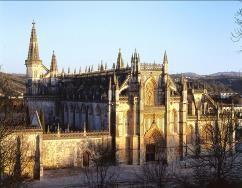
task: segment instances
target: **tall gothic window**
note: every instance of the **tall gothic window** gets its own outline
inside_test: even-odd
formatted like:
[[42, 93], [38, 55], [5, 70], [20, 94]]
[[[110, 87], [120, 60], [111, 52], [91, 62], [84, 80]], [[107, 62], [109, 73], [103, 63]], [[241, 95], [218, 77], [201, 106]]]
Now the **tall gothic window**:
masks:
[[155, 83], [151, 82], [147, 83], [147, 84], [145, 88], [145, 105], [151, 106], [155, 104]]

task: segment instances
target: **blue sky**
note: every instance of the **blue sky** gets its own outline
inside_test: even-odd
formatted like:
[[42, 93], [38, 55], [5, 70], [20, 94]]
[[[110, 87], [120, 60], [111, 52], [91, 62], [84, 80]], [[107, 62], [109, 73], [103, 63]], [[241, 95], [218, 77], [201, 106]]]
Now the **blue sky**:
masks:
[[236, 44], [231, 41], [231, 33], [235, 26], [233, 17], [242, 4], [236, 1], [230, 2], [207, 1], [203, 2], [180, 2], [176, 1], [168, 2], [148, 2], [143, 1], [139, 2], [118, 1], [96, 2], [81, 2], [77, 1], [69, 2], [59, 1], [47, 2], [43, 1], [31, 2], [6, 2], [0, 1], [0, 65], [3, 65], [3, 69], [8, 72], [25, 73], [25, 67], [24, 62], [27, 56], [29, 40], [33, 18], [36, 24], [39, 46], [40, 56], [46, 66], [50, 65], [52, 51], [54, 50], [57, 57], [59, 71], [64, 67], [66, 71], [69, 66], [73, 71], [76, 66], [77, 71], [81, 65], [83, 71], [86, 65], [92, 65], [96, 66], [101, 60], [108, 63], [109, 67], [116, 61], [119, 47], [121, 47], [124, 61], [130, 63], [131, 55], [135, 48], [140, 54], [141, 62], [154, 62], [161, 63], [164, 51], [167, 51], [169, 63], [169, 69], [171, 73], [190, 72], [195, 72], [201, 74], [207, 74], [222, 71], [242, 71], [242, 53], [239, 53], [240, 44]]

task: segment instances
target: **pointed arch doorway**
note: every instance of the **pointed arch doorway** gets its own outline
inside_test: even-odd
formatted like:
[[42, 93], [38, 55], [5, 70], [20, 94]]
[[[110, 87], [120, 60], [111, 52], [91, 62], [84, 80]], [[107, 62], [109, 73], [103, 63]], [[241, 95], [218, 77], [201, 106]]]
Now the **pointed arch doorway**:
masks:
[[164, 153], [164, 149], [163, 145], [164, 145], [162, 134], [158, 127], [157, 126], [155, 122], [154, 120], [149, 130], [145, 133], [144, 137], [145, 149], [145, 158], [146, 162], [159, 160], [160, 159], [164, 157], [163, 155]]

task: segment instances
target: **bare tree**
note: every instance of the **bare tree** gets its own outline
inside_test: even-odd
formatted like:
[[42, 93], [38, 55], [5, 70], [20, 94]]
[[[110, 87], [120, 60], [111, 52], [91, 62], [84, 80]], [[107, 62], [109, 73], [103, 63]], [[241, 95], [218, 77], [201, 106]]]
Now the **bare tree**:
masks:
[[239, 42], [241, 40], [242, 36], [242, 8], [240, 8], [236, 13], [234, 17], [234, 21], [237, 27], [233, 30], [235, 31], [231, 33], [232, 37], [232, 41], [237, 42]]
[[107, 187], [111, 187], [115, 184], [116, 184], [118, 179], [119, 173], [119, 169], [116, 165], [115, 167], [115, 162], [113, 158], [113, 153], [116, 153], [108, 142], [103, 141], [99, 143], [91, 143], [88, 148], [89, 150], [90, 167], [88, 166], [84, 167], [85, 178], [88, 185], [88, 187], [101, 187], [99, 188]]
[[164, 145], [160, 144], [162, 143], [157, 143], [155, 144], [156, 152], [156, 160], [152, 161], [148, 161], [141, 165], [139, 169], [138, 170], [134, 172], [137, 179], [137, 180], [145, 186], [150, 186], [161, 187], [165, 186], [168, 176], [168, 164], [166, 158], [165, 160], [164, 151]]
[[[200, 150], [199, 154], [196, 150], [192, 152], [196, 157], [192, 160], [190, 164], [193, 170], [195, 179], [195, 183], [200, 185], [207, 186], [224, 186], [229, 184], [240, 179], [239, 174], [241, 171], [241, 158], [240, 154], [235, 152], [235, 146], [236, 142], [235, 138], [236, 124], [236, 118], [234, 118], [232, 112], [223, 112], [218, 114], [216, 120], [211, 122], [207, 117], [206, 124], [202, 126], [199, 130], [199, 139]], [[196, 145], [199, 143], [195, 143]]]
[[136, 172], [136, 175], [137, 179], [141, 181], [145, 186], [149, 186], [162, 187], [165, 185], [167, 176], [167, 165], [168, 167], [166, 160], [162, 159], [159, 159], [161, 160], [147, 162], [142, 165], [141, 166], [140, 172]]

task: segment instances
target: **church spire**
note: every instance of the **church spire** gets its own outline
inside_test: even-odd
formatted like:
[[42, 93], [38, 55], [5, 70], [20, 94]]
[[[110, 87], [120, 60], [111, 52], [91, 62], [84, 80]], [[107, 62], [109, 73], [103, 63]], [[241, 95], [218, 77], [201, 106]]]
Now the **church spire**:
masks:
[[[42, 66], [42, 61], [39, 56], [38, 42], [37, 39], [36, 31], [35, 27], [35, 23], [33, 20], [29, 45], [28, 56], [26, 60], [25, 59], [26, 71], [26, 75], [28, 79], [35, 80], [40, 78], [44, 73], [43, 64]], [[30, 86], [29, 91], [30, 93], [36, 91], [33, 89]]]
[[57, 67], [57, 63], [56, 58], [54, 51], [53, 52], [51, 61], [50, 72], [57, 72], [58, 71]]
[[116, 68], [119, 69], [123, 68], [123, 61], [120, 47], [119, 50], [119, 51], [118, 55]]
[[35, 27], [35, 23], [33, 20], [32, 25], [32, 27], [30, 40], [29, 47], [28, 56], [27, 60], [30, 61], [37, 61], [35, 60], [39, 61], [40, 60], [39, 55], [38, 44], [36, 31]]

